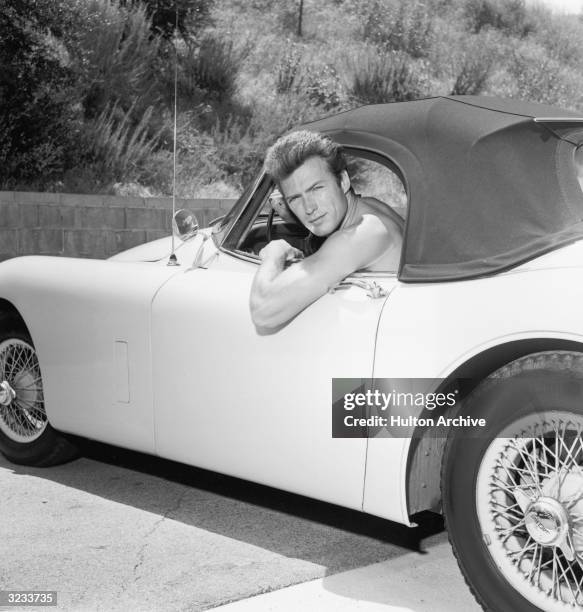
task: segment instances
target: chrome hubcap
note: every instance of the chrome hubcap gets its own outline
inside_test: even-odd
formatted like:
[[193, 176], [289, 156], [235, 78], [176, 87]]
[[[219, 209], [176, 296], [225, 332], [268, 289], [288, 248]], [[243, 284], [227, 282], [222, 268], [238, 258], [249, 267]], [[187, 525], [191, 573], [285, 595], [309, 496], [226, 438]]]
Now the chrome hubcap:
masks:
[[535, 542], [544, 545], [554, 545], [559, 541], [563, 540], [569, 529], [568, 515], [563, 506], [555, 499], [542, 497], [531, 504], [525, 516], [525, 523], [527, 530]]
[[583, 416], [564, 412], [548, 412], [524, 417], [507, 428], [490, 445], [483, 458], [476, 484], [476, 501], [479, 521], [488, 550], [496, 564], [513, 587], [532, 603], [542, 609], [552, 612], [572, 609], [583, 605]]
[[8, 381], [4, 380], [4, 381], [0, 383], [0, 405], [7, 406], [11, 403], [16, 396], [16, 392], [12, 388], [8, 382]]
[[28, 443], [40, 437], [46, 428], [48, 422], [45, 409], [40, 369], [34, 348], [25, 341], [18, 339], [9, 339], [0, 343], [0, 397], [0, 430], [12, 441], [22, 443]]

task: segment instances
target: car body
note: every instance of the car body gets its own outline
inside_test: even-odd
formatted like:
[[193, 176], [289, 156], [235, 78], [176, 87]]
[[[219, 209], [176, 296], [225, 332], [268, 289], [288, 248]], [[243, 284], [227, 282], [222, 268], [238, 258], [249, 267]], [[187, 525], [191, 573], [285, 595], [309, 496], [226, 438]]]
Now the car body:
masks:
[[[551, 491], [554, 481], [548, 475], [537, 496], [515, 500], [528, 521], [550, 519], [557, 536], [550, 545], [530, 526], [527, 534], [541, 551], [575, 567], [572, 581], [558, 580], [553, 595], [542, 582], [521, 588], [519, 577], [527, 570], [518, 563], [517, 578], [504, 565], [504, 552], [488, 555], [479, 541], [463, 552], [463, 534], [456, 531], [455, 493], [448, 493], [456, 468], [455, 453], [470, 453], [459, 440], [449, 441], [420, 426], [405, 436], [331, 437], [331, 380], [435, 380], [433, 391], [457, 390], [472, 399], [487, 381], [518, 378], [528, 369], [560, 377], [565, 370], [579, 382], [578, 355], [583, 353], [583, 193], [577, 177], [577, 161], [583, 139], [583, 120], [575, 113], [534, 104], [468, 96], [446, 97], [359, 108], [302, 127], [328, 134], [355, 155], [386, 165], [402, 180], [407, 196], [406, 226], [400, 269], [384, 273], [355, 273], [338, 288], [313, 303], [276, 334], [257, 334], [247, 304], [268, 222], [260, 213], [274, 185], [261, 173], [225, 217], [179, 245], [175, 252], [178, 265], [167, 265], [171, 238], [132, 249], [106, 261], [34, 256], [13, 259], [0, 264], [1, 355], [14, 337], [34, 348], [43, 392], [25, 399], [25, 406], [37, 405], [38, 435], [19, 437], [11, 429], [8, 411], [17, 407], [7, 388], [0, 392], [0, 449], [12, 460], [45, 465], [63, 459], [67, 452], [20, 453], [43, 439], [47, 419], [55, 435], [47, 444], [72, 433], [316, 498], [411, 526], [423, 510], [444, 511], [462, 567], [480, 603], [487, 609], [560, 610], [583, 605], [583, 550], [575, 523], [582, 508], [573, 492], [568, 502]], [[566, 472], [570, 488], [583, 486], [583, 450], [574, 445]], [[480, 480], [474, 472], [468, 513], [475, 517], [486, 502], [479, 500]], [[276, 237], [304, 238], [277, 219], [270, 229]], [[484, 580], [469, 561], [473, 553], [491, 570]], [[499, 600], [488, 599], [499, 579]], [[478, 516], [475, 521], [485, 538], [487, 526]], [[577, 434], [581, 415], [575, 410], [572, 418]], [[516, 486], [530, 492], [531, 480]], [[568, 527], [573, 546], [564, 544]]]

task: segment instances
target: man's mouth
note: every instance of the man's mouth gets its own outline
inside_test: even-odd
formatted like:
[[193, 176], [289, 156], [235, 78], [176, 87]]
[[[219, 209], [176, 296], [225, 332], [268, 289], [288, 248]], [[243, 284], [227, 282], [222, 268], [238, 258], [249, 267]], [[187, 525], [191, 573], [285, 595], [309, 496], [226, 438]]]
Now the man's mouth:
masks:
[[311, 224], [316, 224], [327, 215], [324, 213], [319, 216], [311, 220], [310, 221]]

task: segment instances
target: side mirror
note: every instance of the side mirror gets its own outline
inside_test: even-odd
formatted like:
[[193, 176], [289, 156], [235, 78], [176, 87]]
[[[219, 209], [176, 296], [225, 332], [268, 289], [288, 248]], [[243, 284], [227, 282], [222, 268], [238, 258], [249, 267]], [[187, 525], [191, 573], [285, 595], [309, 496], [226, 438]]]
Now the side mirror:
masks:
[[186, 209], [180, 209], [174, 214], [172, 223], [173, 227], [173, 232], [181, 241], [186, 241], [193, 237], [198, 233], [199, 227], [198, 221], [194, 213]]

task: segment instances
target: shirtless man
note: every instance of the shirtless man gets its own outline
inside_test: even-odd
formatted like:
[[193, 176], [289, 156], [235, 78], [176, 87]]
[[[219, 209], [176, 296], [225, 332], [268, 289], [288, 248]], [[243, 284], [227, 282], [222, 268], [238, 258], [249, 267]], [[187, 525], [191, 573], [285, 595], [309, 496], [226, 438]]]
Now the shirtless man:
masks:
[[268, 150], [265, 161], [265, 170], [277, 184], [291, 211], [313, 235], [327, 238], [317, 252], [304, 258], [303, 253], [283, 240], [273, 240], [258, 253], [262, 261], [253, 282], [250, 298], [250, 307], [252, 319], [258, 331], [275, 331], [345, 278], [355, 271], [388, 271], [397, 269], [402, 245], [402, 222], [396, 213], [379, 200], [358, 196], [352, 189], [341, 146], [324, 135], [308, 131], [297, 131], [282, 137]]

